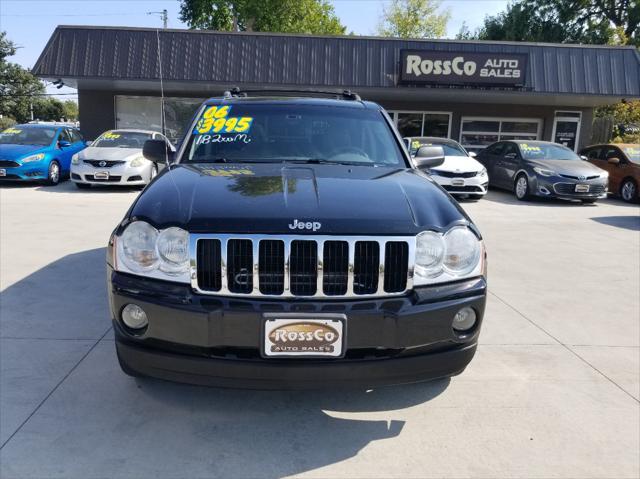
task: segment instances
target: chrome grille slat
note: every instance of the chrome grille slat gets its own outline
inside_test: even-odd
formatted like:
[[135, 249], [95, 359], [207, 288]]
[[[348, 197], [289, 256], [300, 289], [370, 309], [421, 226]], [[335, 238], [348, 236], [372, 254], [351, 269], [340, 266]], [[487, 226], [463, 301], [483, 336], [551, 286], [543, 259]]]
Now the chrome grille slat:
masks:
[[[318, 235], [271, 235], [191, 234], [190, 238], [191, 266], [191, 280], [193, 289], [201, 294], [244, 297], [289, 298], [329, 298], [352, 297], [356, 298], [397, 296], [408, 292], [413, 286], [413, 256], [415, 252], [415, 237], [374, 237], [352, 236], [342, 238], [334, 236]], [[220, 258], [215, 267], [209, 264], [199, 269], [203, 262], [212, 263], [211, 255], [204, 257], [198, 240], [218, 241]], [[207, 287], [212, 283], [211, 276], [217, 274], [220, 279], [218, 289]], [[403, 280], [397, 276], [406, 271], [405, 287], [401, 290]], [[395, 254], [402, 249], [403, 257], [399, 258]], [[398, 243], [407, 245], [398, 249]], [[236, 283], [238, 273], [241, 285]]]

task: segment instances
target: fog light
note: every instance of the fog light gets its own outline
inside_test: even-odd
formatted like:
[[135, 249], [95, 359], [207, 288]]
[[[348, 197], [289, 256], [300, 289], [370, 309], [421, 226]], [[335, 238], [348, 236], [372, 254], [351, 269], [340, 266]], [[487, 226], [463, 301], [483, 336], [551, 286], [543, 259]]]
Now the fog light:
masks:
[[140, 306], [133, 304], [127, 304], [122, 311], [121, 317], [123, 321], [126, 326], [132, 329], [139, 329], [143, 328], [148, 325], [148, 321], [147, 316], [145, 312]]
[[453, 326], [454, 330], [461, 332], [466, 331], [470, 329], [475, 325], [476, 321], [476, 315], [475, 310], [469, 307], [464, 307], [456, 313], [453, 319]]

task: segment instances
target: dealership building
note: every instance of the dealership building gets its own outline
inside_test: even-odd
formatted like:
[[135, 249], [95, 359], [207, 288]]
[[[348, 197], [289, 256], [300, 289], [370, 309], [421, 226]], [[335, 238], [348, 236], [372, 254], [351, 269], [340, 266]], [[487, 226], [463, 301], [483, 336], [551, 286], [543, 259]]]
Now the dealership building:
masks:
[[[380, 103], [391, 115], [403, 136], [447, 136], [476, 151], [495, 141], [509, 139], [560, 141], [576, 150], [590, 142], [594, 107], [640, 98], [640, 55], [634, 47], [443, 40], [415, 40], [354, 36], [326, 36], [111, 27], [58, 26], [34, 67], [34, 73], [45, 80], [59, 81], [78, 90], [81, 129], [90, 140], [105, 130], [116, 128], [139, 128], [163, 130], [174, 139], [179, 138], [202, 99], [219, 95], [237, 85], [241, 90], [352, 90], [363, 98]], [[164, 91], [165, 118], [161, 113], [161, 69]]]

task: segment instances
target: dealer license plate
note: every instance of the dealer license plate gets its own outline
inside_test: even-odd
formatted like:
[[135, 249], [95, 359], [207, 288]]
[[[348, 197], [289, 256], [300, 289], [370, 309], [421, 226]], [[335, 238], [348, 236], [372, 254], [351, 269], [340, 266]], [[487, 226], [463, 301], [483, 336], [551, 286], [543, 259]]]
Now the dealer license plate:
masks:
[[94, 174], [94, 178], [100, 180], [105, 180], [109, 179], [109, 172], [105, 171], [99, 171]]
[[575, 187], [575, 192], [578, 193], [584, 193], [589, 192], [590, 188], [590, 186], [586, 184], [577, 184]]
[[4, 169], [0, 169], [0, 177], [5, 177], [6, 175], [6, 170]]
[[295, 318], [286, 318], [288, 319], [268, 318], [265, 322], [263, 353], [267, 357], [339, 357], [343, 356], [344, 332], [344, 322], [339, 319], [317, 319]]
[[452, 183], [453, 186], [464, 186], [465, 184], [465, 183], [464, 179], [457, 178], [453, 178], [451, 183]]

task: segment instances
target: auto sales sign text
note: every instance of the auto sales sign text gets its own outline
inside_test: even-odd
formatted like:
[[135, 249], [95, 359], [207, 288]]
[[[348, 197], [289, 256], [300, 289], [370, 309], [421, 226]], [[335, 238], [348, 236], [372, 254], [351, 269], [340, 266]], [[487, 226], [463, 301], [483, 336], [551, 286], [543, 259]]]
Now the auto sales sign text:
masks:
[[416, 50], [401, 50], [401, 68], [400, 81], [404, 83], [416, 83], [486, 85], [504, 85], [517, 86], [524, 85], [525, 80], [528, 55], [524, 54], [480, 53]]

